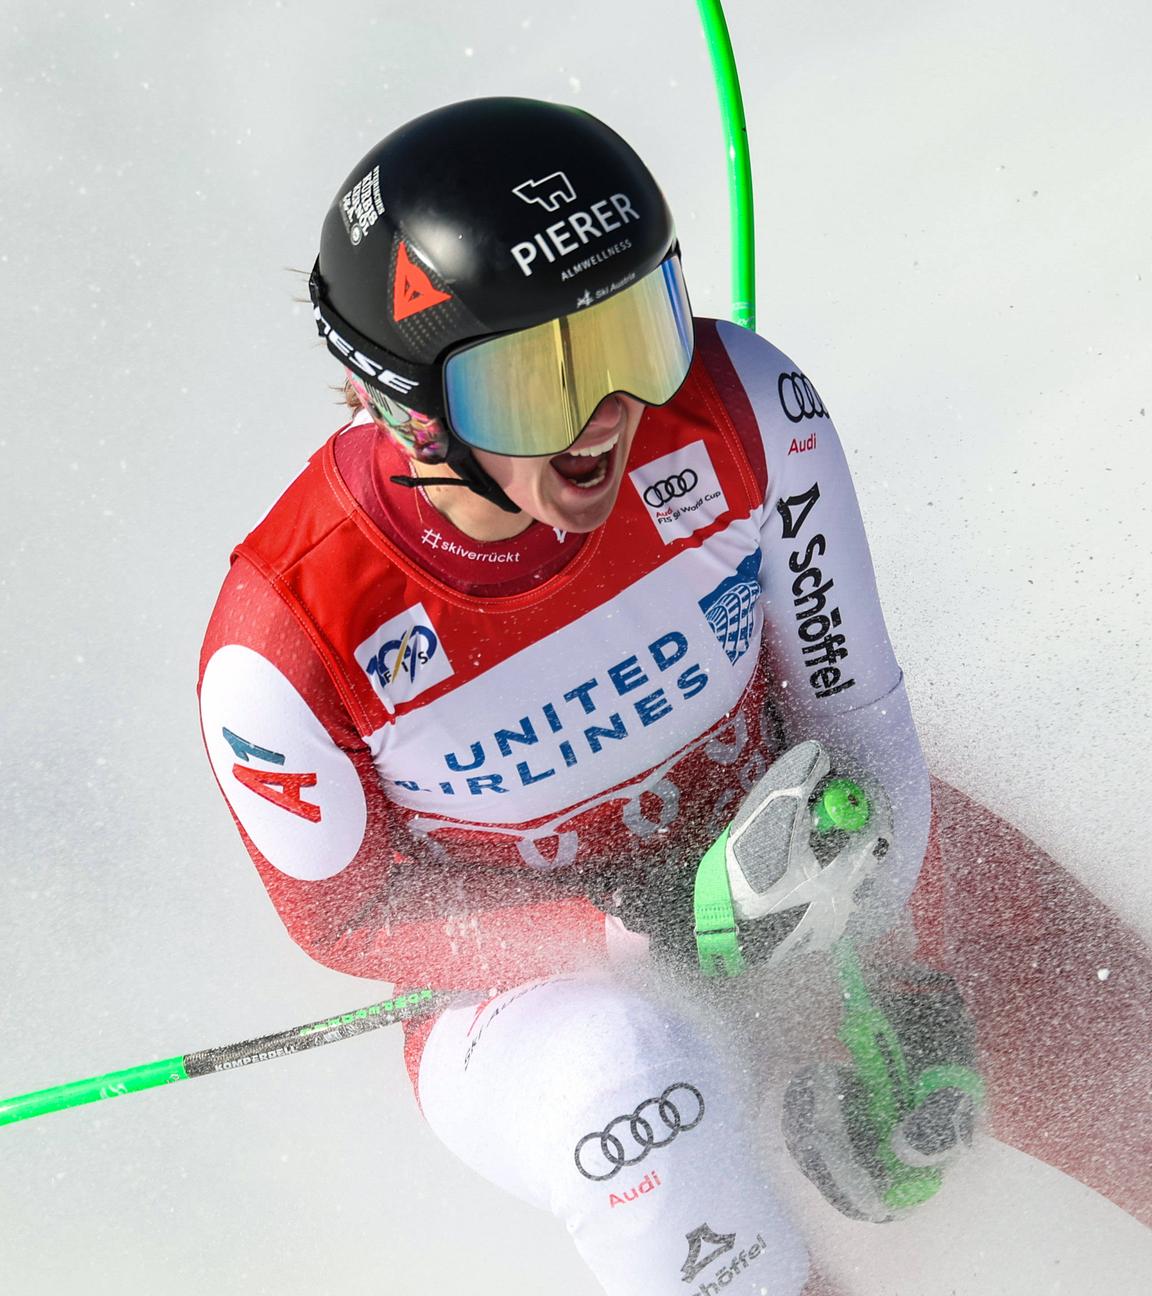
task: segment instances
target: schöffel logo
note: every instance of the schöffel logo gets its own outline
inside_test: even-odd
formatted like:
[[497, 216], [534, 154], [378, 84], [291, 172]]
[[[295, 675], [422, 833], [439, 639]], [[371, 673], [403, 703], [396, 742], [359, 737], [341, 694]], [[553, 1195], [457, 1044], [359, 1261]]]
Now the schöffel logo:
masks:
[[687, 495], [698, 485], [698, 475], [690, 469], [655, 483], [644, 492], [644, 500], [650, 507], [655, 508]]
[[[816, 559], [825, 557], [828, 544], [826, 536], [820, 531], [808, 538], [803, 550], [797, 548], [789, 555], [788, 568], [795, 576], [791, 588], [796, 626], [809, 684], [817, 698], [824, 698], [855, 686], [854, 678], [842, 679], [845, 672], [835, 664], [848, 656], [847, 635], [840, 632], [842, 616], [839, 606], [830, 607], [835, 580], [831, 575], [826, 578]], [[782, 520], [782, 539], [790, 541], [797, 540], [820, 497], [818, 481], [805, 491], [778, 501], [776, 508]]]
[[751, 645], [755, 622], [755, 609], [761, 593], [758, 577], [762, 556], [761, 551], [757, 549], [741, 561], [734, 574], [727, 578], [698, 603], [709, 625], [728, 658], [733, 664], [745, 654]]
[[[688, 1246], [688, 1254], [681, 1267], [683, 1283], [691, 1283], [723, 1256], [727, 1256], [735, 1249], [737, 1234], [719, 1234], [705, 1222], [685, 1235]], [[697, 1287], [695, 1296], [720, 1296], [736, 1277], [750, 1265], [763, 1258], [767, 1252], [766, 1242], [762, 1234], [757, 1234], [756, 1242], [731, 1256], [729, 1261], [715, 1269]]]
[[668, 545], [709, 525], [727, 511], [728, 505], [705, 443], [701, 439], [632, 471], [629, 476], [663, 542]]
[[808, 378], [802, 373], [793, 371], [789, 373], [781, 373], [778, 380], [778, 389], [780, 401], [787, 418], [794, 423], [813, 418], [828, 418], [828, 413], [822, 401]]
[[400, 702], [409, 700], [451, 676], [454, 672], [437, 634], [422, 604], [417, 604], [382, 625], [356, 648], [354, 656], [373, 684], [378, 694], [390, 709]]
[[688, 1246], [688, 1254], [682, 1265], [682, 1281], [691, 1282], [707, 1267], [720, 1257], [733, 1249], [736, 1238], [735, 1234], [718, 1234], [705, 1222], [685, 1235]]
[[658, 1097], [645, 1099], [633, 1112], [613, 1118], [604, 1129], [584, 1135], [576, 1145], [574, 1154], [576, 1166], [582, 1176], [597, 1183], [612, 1179], [622, 1168], [640, 1163], [652, 1150], [667, 1146], [681, 1133], [695, 1129], [703, 1119], [706, 1108], [702, 1094], [696, 1086], [685, 1082], [677, 1082], [667, 1087]]
[[571, 182], [563, 172], [557, 171], [541, 179], [529, 179], [514, 187], [512, 192], [523, 201], [527, 203], [537, 203], [550, 213], [558, 210], [560, 202], [571, 203], [575, 201], [576, 195]]

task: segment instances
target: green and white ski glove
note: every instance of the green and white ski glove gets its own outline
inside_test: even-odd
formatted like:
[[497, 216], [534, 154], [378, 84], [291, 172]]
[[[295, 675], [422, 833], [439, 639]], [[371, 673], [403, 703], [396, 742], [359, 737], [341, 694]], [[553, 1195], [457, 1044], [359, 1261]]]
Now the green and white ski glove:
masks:
[[834, 776], [830, 755], [820, 743], [809, 739], [783, 753], [749, 792], [734, 820], [705, 855], [697, 871], [694, 898], [698, 955], [704, 975], [738, 975], [749, 962], [778, 962], [805, 949], [829, 950], [844, 933], [851, 917], [867, 897], [877, 866], [887, 852], [892, 838], [892, 812], [887, 796], [877, 784]]

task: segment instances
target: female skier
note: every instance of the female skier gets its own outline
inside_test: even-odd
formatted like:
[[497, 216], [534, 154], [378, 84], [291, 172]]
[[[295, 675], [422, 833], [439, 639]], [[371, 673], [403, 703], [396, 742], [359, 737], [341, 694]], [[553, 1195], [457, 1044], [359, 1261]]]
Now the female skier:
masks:
[[[407, 1056], [423, 1114], [450, 1149], [489, 1180], [560, 1217], [605, 1291], [621, 1296], [679, 1292], [800, 1293], [810, 1281], [807, 1253], [759, 1161], [749, 1108], [722, 1054], [683, 1014], [618, 970], [636, 954], [691, 980], [697, 959], [691, 886], [696, 863], [739, 811], [746, 831], [725, 857], [744, 951], [750, 964], [887, 930], [906, 903], [924, 856], [930, 817], [929, 779], [887, 635], [848, 469], [827, 409], [798, 365], [749, 330], [691, 315], [674, 225], [656, 182], [627, 143], [584, 111], [499, 97], [435, 110], [392, 133], [357, 165], [327, 212], [310, 289], [317, 323], [357, 408], [235, 553], [202, 649], [200, 699], [206, 749], [247, 848], [290, 934], [315, 960], [354, 976], [462, 993], [431, 1027], [409, 1032]], [[807, 792], [831, 765], [868, 775], [889, 807], [884, 849], [799, 883], [765, 806], [763, 775]], [[792, 1105], [790, 1141], [810, 1151], [804, 1170], [841, 1210], [877, 1218], [875, 1168], [838, 1113], [835, 1077], [816, 1068]], [[948, 1112], [945, 1143], [962, 1142], [966, 1113]]]

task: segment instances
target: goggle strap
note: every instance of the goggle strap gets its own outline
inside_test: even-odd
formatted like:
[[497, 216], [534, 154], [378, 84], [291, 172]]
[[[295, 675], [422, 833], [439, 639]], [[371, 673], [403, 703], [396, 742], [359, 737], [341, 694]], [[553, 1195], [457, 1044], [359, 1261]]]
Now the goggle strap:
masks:
[[471, 483], [459, 478], [440, 478], [391, 475], [389, 479], [392, 483], [409, 488], [416, 488], [432, 485], [453, 485], [471, 488]]

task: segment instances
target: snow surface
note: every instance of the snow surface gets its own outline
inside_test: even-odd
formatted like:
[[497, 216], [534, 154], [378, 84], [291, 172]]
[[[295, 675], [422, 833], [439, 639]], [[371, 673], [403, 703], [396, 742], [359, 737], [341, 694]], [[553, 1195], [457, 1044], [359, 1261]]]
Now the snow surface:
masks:
[[[325, 206], [360, 154], [396, 124], [452, 98], [515, 92], [581, 104], [625, 133], [668, 188], [697, 312], [726, 314], [728, 271], [724, 153], [705, 48], [689, 0], [520, 7], [446, 0], [434, 5], [131, 2], [39, 4], [7, 0], [0, 60], [5, 383], [2, 455], [3, 870], [0, 1092], [11, 1093], [280, 1028], [373, 999], [373, 988], [313, 964], [286, 938], [222, 806], [199, 742], [194, 692], [198, 646], [229, 552], [341, 417], [328, 386], [338, 378], [300, 301]], [[934, 770], [1009, 817], [1152, 939], [1152, 873], [1147, 863], [1149, 573], [1152, 115], [1146, 68], [1152, 12], [1142, 0], [1087, 4], [819, 0], [791, 8], [728, 0], [745, 89], [758, 199], [760, 330], [793, 355], [819, 387], [850, 453], [890, 626]], [[0, 1135], [0, 1280], [5, 1293], [539, 1293], [588, 1296], [596, 1290], [558, 1225], [479, 1182], [420, 1123], [392, 1034], [283, 1062], [14, 1126]], [[802, 1184], [791, 1183], [818, 1242], [867, 1296], [1147, 1292], [1152, 1235], [1089, 1191], [1011, 1150], [990, 1143], [902, 1233], [813, 1215]]]

